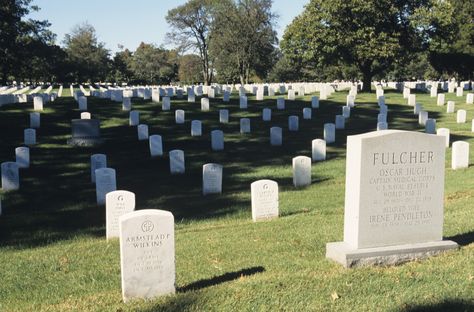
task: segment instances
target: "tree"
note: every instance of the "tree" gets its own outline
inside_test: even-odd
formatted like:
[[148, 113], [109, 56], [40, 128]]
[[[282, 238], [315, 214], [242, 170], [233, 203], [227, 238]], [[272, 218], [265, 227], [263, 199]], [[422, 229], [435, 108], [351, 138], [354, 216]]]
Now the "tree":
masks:
[[153, 84], [168, 84], [175, 79], [178, 67], [177, 58], [177, 52], [172, 50], [171, 51], [156, 47], [152, 44], [147, 44], [142, 42], [133, 54], [131, 65], [131, 69], [135, 79], [135, 82]]
[[215, 6], [216, 0], [192, 0], [167, 12], [166, 21], [173, 30], [167, 34], [169, 39], [177, 45], [180, 51], [197, 50], [201, 61], [201, 68], [206, 86], [211, 83], [213, 79], [213, 68], [211, 56], [209, 54], [209, 45], [212, 41], [210, 34], [211, 27], [214, 17], [213, 11]]
[[276, 33], [273, 28], [277, 16], [271, 12], [272, 0], [238, 0], [237, 2], [229, 1], [222, 1], [220, 6], [217, 7], [215, 20], [211, 32], [213, 40], [210, 44], [211, 51], [217, 60], [216, 65], [217, 72], [220, 76], [222, 72], [229, 76], [236, 71], [241, 84], [248, 83], [250, 75], [255, 74], [261, 78], [265, 78], [272, 67], [273, 67], [275, 58], [275, 45], [277, 41]]
[[328, 66], [338, 64], [357, 67], [362, 76], [364, 91], [370, 91], [372, 77], [390, 68], [392, 62], [406, 54], [426, 49], [429, 39], [422, 29], [415, 27], [413, 19], [416, 15], [417, 11], [427, 6], [431, 2], [427, 0], [335, 0], [331, 1], [319, 0], [311, 0], [302, 14], [295, 18], [291, 24], [286, 28], [281, 45], [282, 49], [287, 56], [294, 59], [300, 59], [304, 62], [313, 61], [319, 66]]
[[76, 25], [72, 30], [70, 34], [66, 34], [64, 41], [65, 47], [69, 62], [71, 63], [73, 72], [71, 73], [77, 82], [87, 81], [91, 82], [99, 80], [105, 80], [108, 71], [109, 51], [105, 48], [105, 44], [101, 42], [98, 42], [94, 27], [87, 23]]
[[201, 69], [200, 56], [193, 54], [187, 54], [179, 57], [179, 68], [178, 73], [179, 81], [183, 83], [189, 84], [193, 84], [198, 83], [203, 81], [203, 77]]
[[108, 80], [118, 83], [125, 82], [127, 83], [133, 79], [132, 64], [133, 59], [132, 52], [126, 49], [116, 53], [111, 63], [111, 69], [109, 73]]
[[39, 7], [30, 5], [31, 0], [2, 0], [0, 7], [0, 83], [5, 85], [9, 77], [14, 78], [21, 79], [20, 73], [31, 66], [30, 64], [25, 64], [25, 60], [39, 55], [35, 53], [39, 51], [33, 48], [41, 45], [41, 49], [45, 46], [51, 45], [54, 40], [54, 34], [47, 29], [50, 25], [48, 21], [41, 21], [30, 19], [26, 20], [23, 18], [32, 11], [38, 11]]

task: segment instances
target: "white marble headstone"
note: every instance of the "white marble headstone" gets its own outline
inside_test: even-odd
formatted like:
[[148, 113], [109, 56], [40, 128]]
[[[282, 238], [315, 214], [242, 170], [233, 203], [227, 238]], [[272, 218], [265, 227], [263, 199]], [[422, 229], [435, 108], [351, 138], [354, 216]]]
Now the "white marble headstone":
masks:
[[457, 169], [468, 168], [469, 164], [469, 143], [464, 141], [456, 141], [452, 143], [452, 169], [456, 170]]
[[162, 110], [165, 111], [169, 111], [171, 108], [171, 104], [170, 97], [166, 96], [162, 98]]
[[263, 220], [267, 220], [279, 217], [279, 204], [278, 183], [274, 181], [270, 180], [259, 180], [251, 183], [251, 198], [252, 214], [252, 218], [254, 222]]
[[209, 163], [204, 165], [203, 166], [203, 190], [202, 188], [203, 195], [212, 194], [218, 194], [222, 193], [222, 183], [223, 169], [222, 165], [217, 164], [213, 163]]
[[170, 166], [170, 173], [173, 174], [184, 174], [185, 172], [185, 158], [184, 151], [180, 150], [172, 150], [169, 152]]
[[132, 126], [138, 126], [139, 122], [139, 111], [130, 111], [129, 116], [129, 125]]
[[36, 143], [36, 130], [31, 128], [29, 128], [24, 130], [24, 144], [27, 145], [35, 145]]
[[441, 94], [443, 93], [437, 95], [437, 105], [439, 106], [443, 106], [445, 102], [445, 94]]
[[285, 108], [285, 99], [282, 97], [278, 97], [277, 100], [277, 109], [280, 110], [284, 110]]
[[455, 109], [455, 102], [453, 101], [448, 101], [447, 104], [447, 113], [454, 113]]
[[163, 150], [162, 137], [159, 135], [153, 135], [149, 136], [149, 145], [151, 157], [163, 156]]
[[312, 96], [311, 101], [311, 107], [314, 108], [319, 108], [319, 98], [316, 96]]
[[211, 131], [211, 147], [213, 151], [219, 151], [224, 150], [224, 134], [222, 130], [215, 130]]
[[36, 129], [40, 128], [40, 116], [41, 116], [39, 112], [31, 112], [30, 115], [30, 128]]
[[243, 95], [239, 97], [239, 108], [242, 109], [247, 109], [248, 106], [247, 101], [247, 97], [244, 95]]
[[321, 139], [316, 139], [312, 140], [312, 161], [321, 161], [326, 159], [326, 141], [325, 141]]
[[289, 131], [298, 131], [299, 129], [299, 117], [294, 115], [288, 117], [288, 127]]
[[131, 98], [129, 97], [123, 97], [122, 107], [122, 111], [130, 111], [132, 106], [131, 103]]
[[219, 112], [219, 122], [222, 123], [228, 123], [229, 121], [229, 110], [227, 109], [220, 109]]
[[91, 114], [88, 112], [82, 112], [80, 115], [81, 119], [91, 119]]
[[307, 120], [311, 120], [312, 118], [312, 109], [310, 108], [303, 108], [303, 119]]
[[42, 96], [34, 96], [33, 98], [33, 102], [34, 110], [37, 111], [41, 111], [43, 110], [44, 100]]
[[282, 144], [282, 128], [280, 127], [271, 127], [270, 130], [270, 142], [272, 146], [281, 146]]
[[144, 124], [140, 124], [137, 126], [137, 130], [138, 140], [148, 140], [149, 135], [148, 126], [149, 125]]
[[328, 123], [324, 124], [324, 139], [328, 145], [335, 142], [335, 135], [336, 135], [335, 131], [336, 129], [335, 124], [331, 123]]
[[248, 118], [241, 118], [240, 121], [240, 132], [241, 134], [250, 133], [251, 131], [250, 119]]
[[122, 190], [116, 190], [118, 191], [113, 191], [106, 194], [106, 239], [118, 238], [120, 234], [119, 227], [119, 217], [127, 213], [129, 213], [135, 210], [135, 195], [133, 192]]
[[2, 190], [5, 191], [17, 190], [20, 188], [19, 173], [19, 168], [18, 163], [14, 162], [4, 162], [2, 163], [1, 164], [1, 172]]
[[120, 250], [122, 294], [124, 302], [128, 301], [135, 298], [148, 299], [163, 295], [171, 294], [175, 293], [175, 253], [174, 230], [174, 217], [169, 211], [145, 209], [132, 212], [124, 215], [119, 218], [120, 230]]
[[338, 129], [344, 129], [345, 127], [345, 119], [343, 115], [336, 115], [335, 118], [335, 128]]
[[107, 166], [107, 159], [105, 154], [94, 154], [90, 156], [91, 168], [91, 179], [92, 183], [95, 183], [95, 170], [101, 168], [106, 168]]
[[19, 168], [29, 168], [30, 164], [30, 149], [27, 147], [17, 147], [15, 150], [16, 159], [16, 163], [17, 163]]
[[271, 121], [271, 116], [272, 112], [270, 108], [264, 108], [262, 111], [262, 120], [265, 121]]
[[450, 129], [446, 128], [439, 128], [436, 133], [438, 134], [436, 135], [443, 136], [446, 140], [446, 147], [449, 147], [450, 145]]
[[304, 156], [298, 156], [293, 158], [292, 162], [293, 168], [293, 183], [295, 187], [301, 187], [306, 186], [311, 184], [311, 158]]
[[202, 122], [199, 120], [192, 120], [191, 125], [191, 136], [201, 136], [202, 134]]
[[184, 124], [185, 122], [185, 111], [180, 109], [175, 111], [175, 120], [176, 124]]
[[466, 121], [467, 114], [466, 110], [458, 110], [457, 113], [457, 123], [465, 123]]
[[201, 110], [204, 111], [209, 111], [210, 109], [210, 105], [209, 98], [201, 98]]
[[98, 205], [104, 205], [105, 203], [106, 194], [112, 191], [116, 191], [116, 174], [115, 169], [109, 168], [100, 168], [95, 170], [96, 188], [96, 199]]

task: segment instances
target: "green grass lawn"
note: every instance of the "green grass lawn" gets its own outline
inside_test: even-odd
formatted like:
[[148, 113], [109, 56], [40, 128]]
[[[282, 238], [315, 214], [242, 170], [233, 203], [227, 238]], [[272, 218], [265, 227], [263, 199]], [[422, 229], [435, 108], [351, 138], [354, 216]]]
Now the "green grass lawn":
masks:
[[[80, 116], [77, 103], [69, 95], [69, 86], [64, 86], [62, 98], [47, 104], [41, 115], [41, 128], [37, 130], [38, 145], [31, 149], [31, 168], [21, 171], [21, 190], [2, 194], [3, 214], [0, 218], [0, 311], [358, 311], [474, 311], [474, 168], [451, 171], [451, 149], [446, 154], [445, 216], [444, 236], [461, 244], [460, 250], [428, 259], [388, 268], [372, 267], [348, 269], [325, 259], [325, 243], [342, 240], [345, 178], [345, 136], [375, 130], [378, 110], [375, 94], [359, 94], [345, 130], [338, 130], [335, 144], [328, 146], [327, 161], [312, 164], [312, 186], [296, 190], [292, 184], [291, 159], [299, 155], [311, 156], [311, 140], [323, 137], [323, 123], [332, 122], [345, 103], [347, 92], [339, 92], [320, 102], [320, 108], [313, 111], [313, 120], [302, 120], [302, 109], [311, 105], [310, 96], [287, 102], [285, 111], [276, 110], [276, 97], [257, 102], [254, 97], [249, 97], [249, 110], [239, 110], [238, 97], [234, 94], [229, 104], [220, 99], [211, 100], [211, 112], [201, 112], [199, 97], [195, 103], [173, 99], [171, 111], [161, 111], [161, 104], [133, 98], [133, 109], [140, 111], [141, 122], [149, 125], [149, 134], [162, 134], [165, 153], [173, 149], [184, 149], [186, 162], [186, 175], [170, 176], [168, 156], [153, 159], [149, 156], [148, 141], [138, 141], [136, 128], [128, 126], [128, 112], [121, 111], [121, 104], [102, 99], [88, 98], [89, 113], [101, 120], [101, 132], [106, 141], [101, 147], [70, 147], [65, 144], [70, 134], [70, 120]], [[105, 208], [96, 206], [95, 187], [90, 181], [90, 156], [95, 153], [106, 153], [109, 167], [116, 168], [118, 188], [135, 192], [138, 209], [160, 209], [172, 211], [176, 222], [176, 294], [151, 301], [136, 301], [122, 304], [118, 240], [105, 241]], [[33, 104], [4, 105], [0, 110], [1, 161], [14, 161], [14, 148], [23, 143], [23, 129], [29, 126], [28, 114]], [[266, 222], [252, 223], [250, 204], [250, 183], [263, 178], [277, 180], [280, 190], [280, 218]], [[457, 109], [467, 109], [469, 123], [457, 125], [455, 114], [446, 114], [446, 107], [436, 107], [436, 99], [420, 93], [416, 98], [437, 122], [437, 127], [451, 128], [451, 141], [465, 140], [474, 145], [470, 121], [474, 116], [474, 105], [465, 104], [465, 97], [457, 98], [450, 93], [445, 100], [455, 100]], [[399, 92], [385, 90], [389, 128], [421, 131], [411, 108]], [[212, 162], [224, 165], [223, 190], [222, 195], [202, 196], [202, 165]], [[210, 133], [212, 129], [222, 129], [225, 135], [225, 152], [211, 152]], [[283, 147], [270, 147], [269, 129], [273, 126], [283, 127]], [[190, 124], [193, 119], [203, 120], [203, 137], [190, 137]], [[288, 132], [288, 115], [300, 115], [300, 132]], [[252, 134], [239, 134], [239, 120], [242, 116], [250, 118]], [[174, 121], [174, 109], [186, 110], [186, 124], [177, 126]], [[230, 109], [229, 124], [218, 124], [220, 108]], [[261, 109], [272, 107], [272, 122], [261, 122]], [[474, 152], [469, 158], [474, 164]]]

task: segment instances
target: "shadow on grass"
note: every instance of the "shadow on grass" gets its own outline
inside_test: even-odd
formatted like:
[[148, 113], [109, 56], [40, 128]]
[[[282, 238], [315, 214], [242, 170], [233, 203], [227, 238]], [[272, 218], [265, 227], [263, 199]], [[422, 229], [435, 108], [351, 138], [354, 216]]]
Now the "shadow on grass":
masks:
[[214, 286], [227, 282], [241, 278], [264, 272], [265, 268], [261, 266], [248, 268], [233, 272], [229, 272], [212, 278], [207, 279], [203, 279], [192, 283], [182, 287], [177, 288], [177, 292], [184, 292], [197, 290], [209, 287]]
[[447, 312], [451, 311], [460, 312], [470, 312], [474, 311], [474, 304], [471, 300], [471, 302], [461, 300], [447, 299], [443, 301], [438, 303], [425, 305], [408, 306], [395, 311], [400, 312]]
[[445, 238], [445, 239], [454, 241], [460, 245], [461, 246], [466, 246], [472, 243], [474, 243], [474, 232], [469, 232], [467, 233], [459, 234], [454, 236], [448, 237]]

